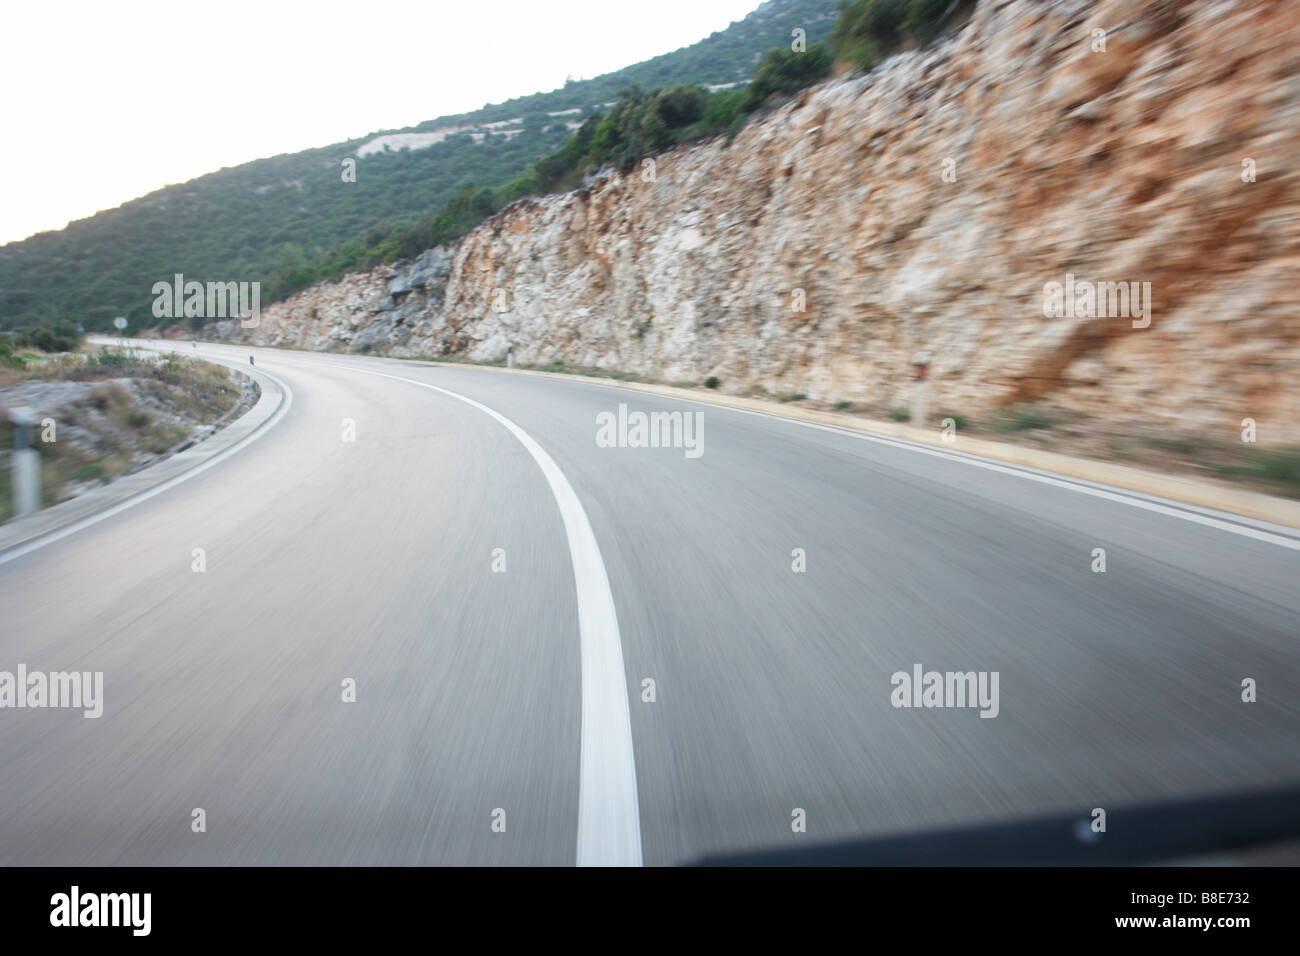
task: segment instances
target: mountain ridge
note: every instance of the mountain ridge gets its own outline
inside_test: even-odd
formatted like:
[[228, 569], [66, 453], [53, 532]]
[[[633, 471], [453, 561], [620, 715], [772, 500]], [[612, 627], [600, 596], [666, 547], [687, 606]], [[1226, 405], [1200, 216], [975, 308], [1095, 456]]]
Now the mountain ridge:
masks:
[[[0, 330], [67, 319], [92, 330], [107, 330], [114, 316], [126, 316], [134, 328], [148, 321], [151, 284], [178, 271], [216, 281], [261, 280], [303, 264], [327, 250], [376, 230], [380, 234], [442, 205], [464, 186], [493, 187], [509, 182], [530, 163], [556, 150], [573, 127], [628, 85], [654, 86], [687, 83], [711, 86], [744, 81], [763, 51], [788, 42], [792, 28], [804, 28], [810, 44], [825, 37], [836, 21], [837, 0], [767, 0], [745, 17], [693, 44], [601, 76], [402, 128], [378, 131], [325, 146], [257, 159], [159, 189], [110, 209], [0, 247]], [[425, 147], [357, 155], [366, 145], [382, 137], [419, 135], [457, 125], [469, 126]], [[356, 182], [342, 183], [339, 164], [350, 157], [358, 161]], [[572, 117], [551, 114], [578, 109]]]
[[[1085, 0], [983, 2], [963, 31], [929, 49], [901, 53], [867, 75], [849, 75], [805, 89], [786, 105], [751, 120], [734, 138], [688, 142], [656, 156], [655, 176], [612, 168], [582, 189], [518, 200], [445, 249], [316, 286], [263, 310], [259, 328], [207, 327], [205, 334], [226, 342], [500, 363], [594, 369], [668, 382], [715, 382], [722, 391], [845, 403], [883, 417], [908, 408], [915, 354], [927, 351], [935, 417], [1034, 432], [1106, 453], [1113, 443], [1166, 450], [1181, 443], [1201, 454], [1241, 448], [1247, 420], [1259, 448], [1300, 444], [1300, 340], [1294, 330], [1300, 256], [1300, 94], [1275, 79], [1293, 73], [1296, 13], [1253, 1], [1228, 11], [1209, 0], [1180, 5], [1115, 0], [1095, 8]], [[1222, 35], [1233, 35], [1239, 58], [1234, 71], [1208, 70]], [[1098, 292], [1060, 311], [1060, 294], [1077, 286]], [[1279, 475], [1300, 474], [1285, 455], [1266, 464]], [[1106, 50], [1098, 53], [1093, 32], [1107, 23]]]

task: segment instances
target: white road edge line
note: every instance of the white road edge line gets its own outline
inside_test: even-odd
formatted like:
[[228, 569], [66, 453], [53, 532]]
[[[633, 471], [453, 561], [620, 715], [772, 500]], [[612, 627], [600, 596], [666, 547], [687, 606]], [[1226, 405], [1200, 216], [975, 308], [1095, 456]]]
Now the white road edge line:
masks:
[[141, 491], [119, 502], [0, 553], [0, 566], [85, 529], [152, 498], [206, 471], [246, 447], [265, 434], [285, 416], [293, 401], [293, 394], [286, 382], [259, 369], [258, 372], [276, 383], [282, 389], [282, 400], [276, 411], [252, 431], [234, 444], [206, 460], [150, 488]]
[[497, 411], [459, 393], [410, 378], [343, 365], [319, 363], [328, 367], [401, 381], [438, 392], [472, 406], [499, 422], [524, 446], [544, 474], [562, 516], [575, 578], [580, 629], [581, 667], [581, 722], [577, 862], [579, 866], [642, 866], [642, 856], [639, 809], [627, 687], [619, 626], [607, 574], [595, 535], [581, 503], [564, 473], [549, 455], [527, 432]]
[[[1029, 467], [998, 463], [969, 452], [942, 450], [904, 439], [877, 435], [841, 426], [792, 418], [759, 410], [719, 404], [686, 397], [662, 396], [665, 401], [678, 401], [690, 403], [706, 408], [748, 415], [786, 424], [816, 429], [958, 462], [1135, 507], [1155, 513], [1184, 520], [1300, 552], [1300, 539], [1242, 523], [1248, 519], [1220, 512], [1200, 510], [1196, 507], [1116, 489], [1079, 479], [1060, 478]], [[600, 382], [582, 382], [581, 384], [607, 388], [619, 388]]]
[[[683, 396], [660, 396], [666, 401], [680, 401], [715, 410], [728, 411], [782, 423], [816, 429], [945, 459], [1069, 490], [1212, 528], [1300, 552], [1300, 538], [1243, 523], [1249, 520], [1273, 527], [1279, 527], [1271, 523], [1215, 511], [1099, 484], [1082, 479], [1061, 478], [1031, 467], [999, 463], [972, 453], [934, 448], [905, 439], [878, 435], [846, 427], [794, 418], [760, 410], [736, 407]], [[617, 385], [596, 381], [583, 381], [574, 384], [619, 390]], [[472, 366], [451, 365], [446, 367], [473, 370]]]
[[1037, 471], [993, 462], [970, 453], [949, 452], [902, 440], [866, 434], [821, 423], [785, 419], [743, 409], [731, 409], [847, 435], [953, 461], [960, 461], [973, 466], [1038, 482], [1142, 509], [1151, 512], [1180, 519], [1290, 549], [1300, 551], [1300, 539], [1237, 523], [1173, 504], [1164, 504], [1156, 500], [1086, 482], [1082, 479], [1064, 479]]

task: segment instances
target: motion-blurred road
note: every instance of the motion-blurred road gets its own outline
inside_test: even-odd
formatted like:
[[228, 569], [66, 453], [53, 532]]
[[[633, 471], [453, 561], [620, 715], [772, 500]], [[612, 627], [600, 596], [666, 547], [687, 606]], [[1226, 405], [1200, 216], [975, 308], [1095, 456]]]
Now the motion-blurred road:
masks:
[[[0, 669], [103, 671], [104, 716], [93, 720], [73, 710], [0, 709], [0, 864], [571, 864], [578, 860], [579, 812], [601, 825], [633, 820], [632, 843], [609, 862], [679, 863], [715, 851], [782, 846], [1037, 815], [1300, 781], [1300, 535], [1173, 506], [1173, 515], [1140, 498], [897, 442], [601, 384], [359, 357], [256, 350], [257, 367], [292, 389], [292, 406], [261, 438], [198, 476], [75, 534], [0, 564]], [[599, 567], [576, 574], [555, 487], [523, 439], [487, 410], [504, 417], [552, 458], [590, 522], [616, 612], [623, 685], [592, 669], [587, 692], [608, 692], [588, 718], [616, 721], [625, 694], [635, 777], [628, 805], [618, 726], [584, 726], [579, 603], [600, 595]], [[894, 708], [890, 675], [924, 669], [999, 672], [1000, 710]], [[703, 455], [690, 459], [681, 448], [598, 448], [597, 414], [629, 410], [703, 412]], [[184, 344], [182, 351], [247, 364], [249, 349]], [[1242, 679], [1258, 681], [1258, 702], [1242, 702]], [[191, 832], [193, 809], [206, 811], [206, 833]], [[1094, 573], [1094, 548], [1106, 549], [1106, 573]], [[581, 761], [583, 734], [604, 743]], [[806, 833], [792, 832], [795, 808], [806, 812]], [[194, 548], [205, 550], [206, 572], [192, 571]], [[342, 701], [347, 678], [356, 681], [356, 703]]]

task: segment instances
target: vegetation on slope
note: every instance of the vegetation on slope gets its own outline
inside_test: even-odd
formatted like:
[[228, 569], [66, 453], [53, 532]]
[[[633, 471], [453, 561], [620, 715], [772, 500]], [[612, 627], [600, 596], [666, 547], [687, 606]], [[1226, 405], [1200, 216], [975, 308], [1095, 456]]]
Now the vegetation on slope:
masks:
[[709, 92], [700, 86], [679, 85], [645, 92], [636, 85], [624, 88], [609, 111], [594, 113], [554, 152], [528, 167], [521, 175], [497, 188], [465, 186], [439, 211], [427, 213], [416, 224], [371, 229], [364, 239], [353, 239], [309, 262], [302, 261], [271, 276], [268, 299], [280, 298], [323, 279], [333, 279], [356, 269], [414, 255], [425, 249], [452, 242], [512, 201], [528, 195], [538, 195], [578, 187], [585, 175], [608, 165], [628, 170], [640, 159], [690, 140], [736, 132], [750, 113], [824, 78], [831, 69], [830, 53], [819, 44], [797, 53], [785, 48], [771, 51], [760, 63], [753, 81], [741, 89]]
[[871, 69], [890, 55], [902, 49], [928, 44], [946, 30], [964, 21], [975, 7], [977, 0], [854, 0], [843, 5], [840, 18], [828, 41], [837, 58], [846, 64], [858, 68]]
[[[605, 76], [419, 125], [412, 132], [473, 125], [424, 148], [376, 153], [359, 159], [355, 182], [342, 182], [340, 163], [372, 138], [261, 160], [158, 191], [121, 207], [0, 249], [0, 330], [40, 324], [52, 335], [54, 323], [74, 321], [88, 330], [107, 330], [114, 316], [127, 315], [134, 330], [156, 324], [151, 314], [153, 283], [179, 272], [198, 281], [261, 281], [263, 305], [314, 284], [454, 241], [517, 198], [577, 187], [592, 171], [609, 165], [627, 169], [642, 158], [689, 140], [736, 133], [749, 116], [828, 76], [835, 58], [845, 67], [869, 69], [893, 51], [928, 42], [969, 14], [975, 0], [857, 0], [842, 5], [837, 23], [831, 0], [770, 0], [744, 19], [697, 44]], [[790, 38], [794, 28], [805, 30], [807, 48], [795, 53]], [[484, 124], [517, 121], [495, 132]]]
[[[825, 37], [835, 23], [836, 0], [772, 0], [743, 19], [693, 45], [601, 77], [567, 83], [563, 88], [487, 106], [473, 113], [443, 117], [401, 132], [419, 132], [455, 126], [474, 126], [424, 148], [359, 156], [355, 182], [342, 182], [341, 164], [374, 136], [227, 168], [186, 183], [172, 186], [55, 231], [0, 247], [0, 331], [64, 318], [93, 331], [108, 331], [115, 316], [126, 316], [135, 330], [151, 324], [152, 284], [179, 272], [196, 281], [263, 281], [263, 303], [311, 278], [393, 257], [396, 247], [391, 238], [433, 210], [445, 213], [442, 226], [481, 219], [482, 203], [462, 195], [503, 187], [534, 162], [559, 148], [573, 128], [633, 83], [645, 88], [680, 83], [716, 85], [747, 81], [764, 51], [790, 42], [792, 28], [803, 28], [810, 44]], [[485, 124], [519, 120], [508, 128], [488, 129]]]
[[644, 92], [638, 84], [622, 88], [610, 110], [594, 112], [556, 151], [533, 164], [515, 179], [496, 188], [465, 186], [442, 209], [428, 213], [415, 224], [372, 229], [363, 240], [354, 239], [309, 262], [300, 262], [270, 277], [270, 299], [281, 298], [321, 280], [337, 278], [349, 271], [417, 254], [424, 249], [454, 241], [517, 198], [575, 188], [586, 174], [609, 164], [628, 171], [639, 159], [687, 141], [737, 132], [750, 115], [826, 78], [836, 58], [845, 68], [870, 69], [894, 51], [927, 44], [971, 14], [976, 0], [855, 0], [841, 6], [841, 15], [826, 44], [814, 43], [797, 52], [789, 44], [770, 49], [759, 63], [751, 81], [742, 88], [714, 90], [684, 83]]

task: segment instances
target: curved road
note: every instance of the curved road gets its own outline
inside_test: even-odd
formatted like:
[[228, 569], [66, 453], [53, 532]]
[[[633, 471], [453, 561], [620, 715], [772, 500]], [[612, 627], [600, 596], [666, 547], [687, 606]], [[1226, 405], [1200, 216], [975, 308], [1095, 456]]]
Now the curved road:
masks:
[[[1228, 791], [1300, 780], [1300, 535], [891, 440], [588, 382], [347, 356], [256, 350], [258, 368], [291, 388], [292, 405], [260, 438], [194, 478], [49, 545], [0, 561], [0, 669], [103, 671], [104, 716], [91, 720], [72, 710], [0, 709], [0, 864], [672, 864], [710, 853], [875, 835]], [[976, 708], [894, 708], [891, 674], [924, 670], [998, 672], [997, 717], [982, 720]], [[633, 410], [703, 413], [702, 449], [598, 447], [597, 415]], [[248, 348], [182, 350], [247, 365]], [[1240, 700], [1245, 677], [1258, 680], [1258, 702]], [[1096, 547], [1106, 549], [1107, 572], [1091, 571]], [[192, 832], [194, 808], [206, 813], [206, 833]], [[791, 829], [796, 807], [806, 814], [806, 833]], [[206, 571], [194, 572], [194, 548], [205, 549]]]

